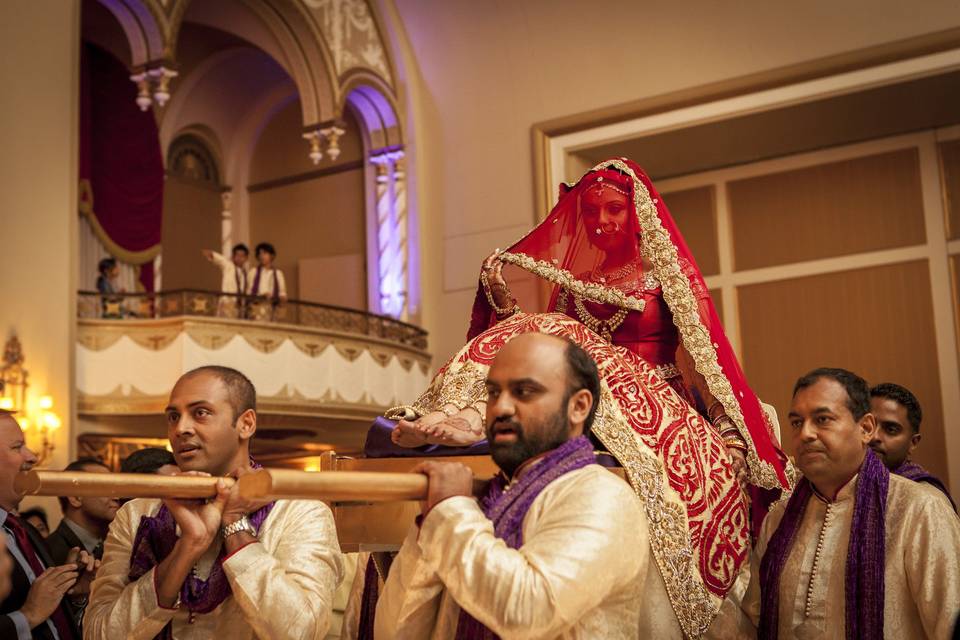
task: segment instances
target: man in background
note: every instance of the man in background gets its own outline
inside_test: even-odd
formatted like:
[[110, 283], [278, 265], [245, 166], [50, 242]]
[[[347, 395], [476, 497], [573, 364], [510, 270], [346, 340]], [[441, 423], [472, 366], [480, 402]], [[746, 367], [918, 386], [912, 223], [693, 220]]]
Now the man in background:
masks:
[[[85, 551], [77, 551], [67, 564], [56, 566], [50, 557], [42, 539], [32, 526], [23, 522], [16, 514], [22, 496], [15, 490], [14, 481], [19, 472], [29, 470], [37, 463], [37, 458], [27, 446], [20, 426], [10, 413], [0, 411], [0, 526], [0, 538], [12, 558], [11, 591], [0, 603], [0, 638], [14, 640], [77, 640], [80, 636], [71, 598], [84, 599], [98, 563]], [[80, 578], [80, 567], [85, 571]]]
[[257, 320], [271, 320], [275, 318], [277, 307], [287, 300], [287, 291], [283, 272], [275, 268], [276, 250], [271, 243], [262, 242], [257, 245], [255, 252], [258, 265], [250, 270], [248, 274], [249, 288], [248, 292], [254, 299], [251, 303], [251, 318]]
[[43, 538], [47, 538], [50, 533], [47, 515], [44, 509], [40, 507], [36, 507], [21, 511], [20, 516], [22, 520], [32, 525]]
[[246, 265], [249, 257], [249, 248], [241, 242], [233, 247], [230, 260], [220, 253], [210, 250], [203, 250], [203, 254], [206, 259], [213, 263], [221, 270], [222, 278], [220, 289], [222, 295], [218, 307], [218, 316], [235, 318], [243, 317], [243, 301], [242, 296], [246, 294], [249, 287]]
[[741, 605], [753, 628], [740, 627], [740, 635], [730, 630], [719, 637], [801, 638], [948, 638], [952, 632], [960, 607], [960, 522], [944, 500], [905, 478], [891, 473], [870, 447], [877, 424], [870, 410], [869, 387], [862, 378], [845, 369], [819, 368], [800, 378], [795, 385], [787, 423], [802, 476], [789, 499], [777, 502], [766, 517], [751, 560], [750, 583]]
[[137, 473], [167, 475], [177, 475], [179, 471], [174, 456], [169, 450], [158, 447], [145, 447], [132, 453], [122, 461], [120, 471], [124, 473]]
[[[104, 497], [58, 497], [64, 515], [57, 529], [47, 537], [46, 543], [55, 564], [64, 564], [72, 548], [83, 548], [99, 560], [103, 555], [103, 544], [110, 524], [115, 516], [120, 504], [117, 499]], [[63, 471], [93, 473], [110, 473], [110, 469], [99, 460], [94, 458], [81, 458], [69, 464]]]
[[919, 465], [909, 459], [921, 441], [920, 428], [922, 417], [921, 405], [913, 393], [904, 387], [893, 383], [883, 383], [875, 386], [870, 390], [871, 402], [871, 412], [875, 417], [878, 427], [870, 446], [892, 473], [908, 478], [940, 492], [950, 501], [952, 507], [956, 510], [956, 506], [943, 482]]

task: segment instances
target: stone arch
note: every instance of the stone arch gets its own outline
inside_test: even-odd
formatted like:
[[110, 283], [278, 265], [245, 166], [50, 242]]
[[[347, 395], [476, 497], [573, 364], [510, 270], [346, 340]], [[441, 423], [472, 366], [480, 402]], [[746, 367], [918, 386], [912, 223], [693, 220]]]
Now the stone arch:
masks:
[[[412, 252], [408, 234], [406, 161], [404, 156], [405, 134], [397, 103], [396, 72], [376, 11], [366, 0], [122, 0], [98, 0], [119, 20], [130, 47], [129, 67], [143, 90], [144, 76], [169, 79], [175, 75], [178, 39], [184, 20], [217, 28], [255, 45], [281, 66], [293, 83], [300, 101], [303, 133], [319, 159], [320, 144], [334, 145], [343, 125], [344, 110], [350, 108], [360, 123], [367, 158], [368, 208], [368, 299], [371, 309], [405, 319], [408, 315]], [[226, 185], [236, 182], [237, 192], [224, 194], [224, 215], [235, 209], [241, 230], [246, 208], [242, 180], [245, 172], [237, 166], [236, 150], [224, 149], [219, 158], [219, 180]], [[168, 108], [178, 111], [177, 89], [190, 93], [193, 85], [222, 60], [209, 60], [172, 84], [174, 98]], [[161, 136], [167, 145], [182, 133], [180, 117], [163, 118]], [[256, 139], [256, 131], [266, 114], [258, 107], [256, 116], [243, 123], [243, 139], [248, 143]], [[261, 108], [275, 108], [284, 88], [275, 87]]]

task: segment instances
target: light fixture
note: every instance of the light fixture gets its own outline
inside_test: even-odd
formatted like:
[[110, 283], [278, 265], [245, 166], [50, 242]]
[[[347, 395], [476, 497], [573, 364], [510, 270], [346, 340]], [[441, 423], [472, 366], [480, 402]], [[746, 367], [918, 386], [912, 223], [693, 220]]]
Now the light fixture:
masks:
[[303, 134], [303, 138], [309, 142], [310, 146], [310, 151], [308, 156], [314, 165], [318, 165], [323, 156], [321, 148], [321, 135], [319, 131], [311, 131]]
[[320, 134], [325, 137], [328, 143], [327, 153], [332, 160], [336, 160], [341, 152], [339, 145], [339, 138], [345, 133], [345, 129], [336, 125], [331, 126], [331, 127], [320, 130]]
[[24, 358], [20, 341], [16, 336], [12, 336], [7, 342], [4, 348], [2, 367], [0, 365], [0, 409], [16, 413], [23, 411], [25, 404], [29, 373], [23, 366]]
[[152, 101], [150, 94], [150, 90], [147, 72], [141, 72], [130, 76], [130, 80], [137, 84], [138, 94], [135, 101], [141, 111], [145, 111], [150, 108]]
[[38, 460], [37, 465], [41, 465], [49, 459], [55, 449], [54, 438], [54, 433], [62, 427], [62, 421], [58, 414], [53, 410], [54, 402], [52, 396], [46, 395], [36, 400], [27, 411], [27, 415], [18, 419], [28, 441], [28, 445], [36, 453]]
[[170, 98], [170, 81], [174, 78], [178, 76], [178, 72], [162, 66], [152, 69], [148, 73], [153, 80], [155, 85], [155, 89], [153, 95], [153, 99], [159, 107], [163, 108]]

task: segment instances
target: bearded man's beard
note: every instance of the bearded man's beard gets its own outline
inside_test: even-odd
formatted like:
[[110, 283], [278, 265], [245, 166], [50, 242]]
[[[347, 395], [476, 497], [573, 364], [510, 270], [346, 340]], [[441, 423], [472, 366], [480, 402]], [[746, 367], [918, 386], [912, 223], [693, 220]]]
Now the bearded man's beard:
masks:
[[[531, 436], [520, 423], [509, 419], [497, 420], [490, 427], [487, 434], [492, 458], [501, 470], [509, 477], [526, 461], [541, 454], [559, 447], [569, 439], [569, 427], [565, 401], [561, 408], [545, 421], [542, 428], [531, 430], [538, 435]], [[496, 443], [492, 437], [494, 427], [509, 427], [517, 435], [513, 443]]]

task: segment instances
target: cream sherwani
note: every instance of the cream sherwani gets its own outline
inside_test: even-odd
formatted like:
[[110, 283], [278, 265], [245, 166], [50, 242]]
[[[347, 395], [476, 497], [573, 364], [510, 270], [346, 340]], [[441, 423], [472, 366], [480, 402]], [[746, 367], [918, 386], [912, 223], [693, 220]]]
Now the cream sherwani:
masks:
[[[890, 639], [950, 638], [960, 609], [960, 520], [939, 491], [931, 492], [914, 481], [890, 474], [885, 530], [885, 552], [884, 637]], [[809, 502], [781, 576], [779, 604], [779, 638], [845, 638], [845, 570], [857, 484], [855, 477], [839, 492], [835, 501], [829, 504], [815, 494]], [[742, 616], [739, 620], [729, 597], [711, 631], [713, 637], [733, 637], [735, 627], [741, 637], [752, 637], [759, 622], [760, 610], [759, 566], [769, 541], [784, 515], [787, 500], [781, 500], [767, 516], [748, 572], [749, 582], [742, 604]], [[821, 534], [823, 540], [816, 572], [811, 582], [811, 575]], [[809, 608], [804, 604], [810, 590]]]
[[554, 480], [536, 497], [523, 521], [523, 547], [513, 550], [495, 536], [493, 527], [473, 498], [455, 497], [442, 501], [428, 513], [419, 530], [414, 525], [393, 564], [377, 607], [375, 636], [380, 640], [392, 638], [427, 639], [454, 639], [461, 606], [503, 639], [519, 638], [612, 639], [637, 638], [649, 559], [649, 537], [647, 520], [633, 491], [626, 482], [598, 465], [589, 465]]
[[[89, 640], [152, 639], [172, 620], [174, 639], [263, 640], [324, 638], [330, 625], [334, 593], [342, 577], [343, 568], [332, 512], [320, 501], [278, 500], [262, 526], [259, 541], [242, 547], [222, 564], [233, 594], [210, 614], [197, 615], [193, 623], [188, 623], [188, 611], [163, 608], [158, 604], [153, 568], [132, 584], [128, 579], [131, 549], [141, 517], [155, 515], [160, 507], [160, 500], [137, 499], [123, 505], [110, 527], [101, 568], [94, 583], [83, 623], [84, 638]], [[200, 578], [206, 578], [221, 546], [218, 542], [212, 546], [198, 564]]]
[[[285, 298], [287, 294], [285, 283], [285, 278], [283, 272], [274, 267], [266, 268], [256, 267], [249, 268], [247, 281], [248, 293], [253, 296], [265, 296], [269, 298], [274, 294], [275, 283], [277, 294], [281, 298]], [[256, 281], [257, 272], [258, 268], [261, 270], [260, 281]], [[256, 282], [256, 290], [253, 289]]]
[[242, 267], [238, 267], [232, 260], [217, 252], [211, 252], [214, 264], [216, 264], [222, 273], [221, 292], [229, 294], [245, 294], [247, 289], [249, 288], [247, 271]]

